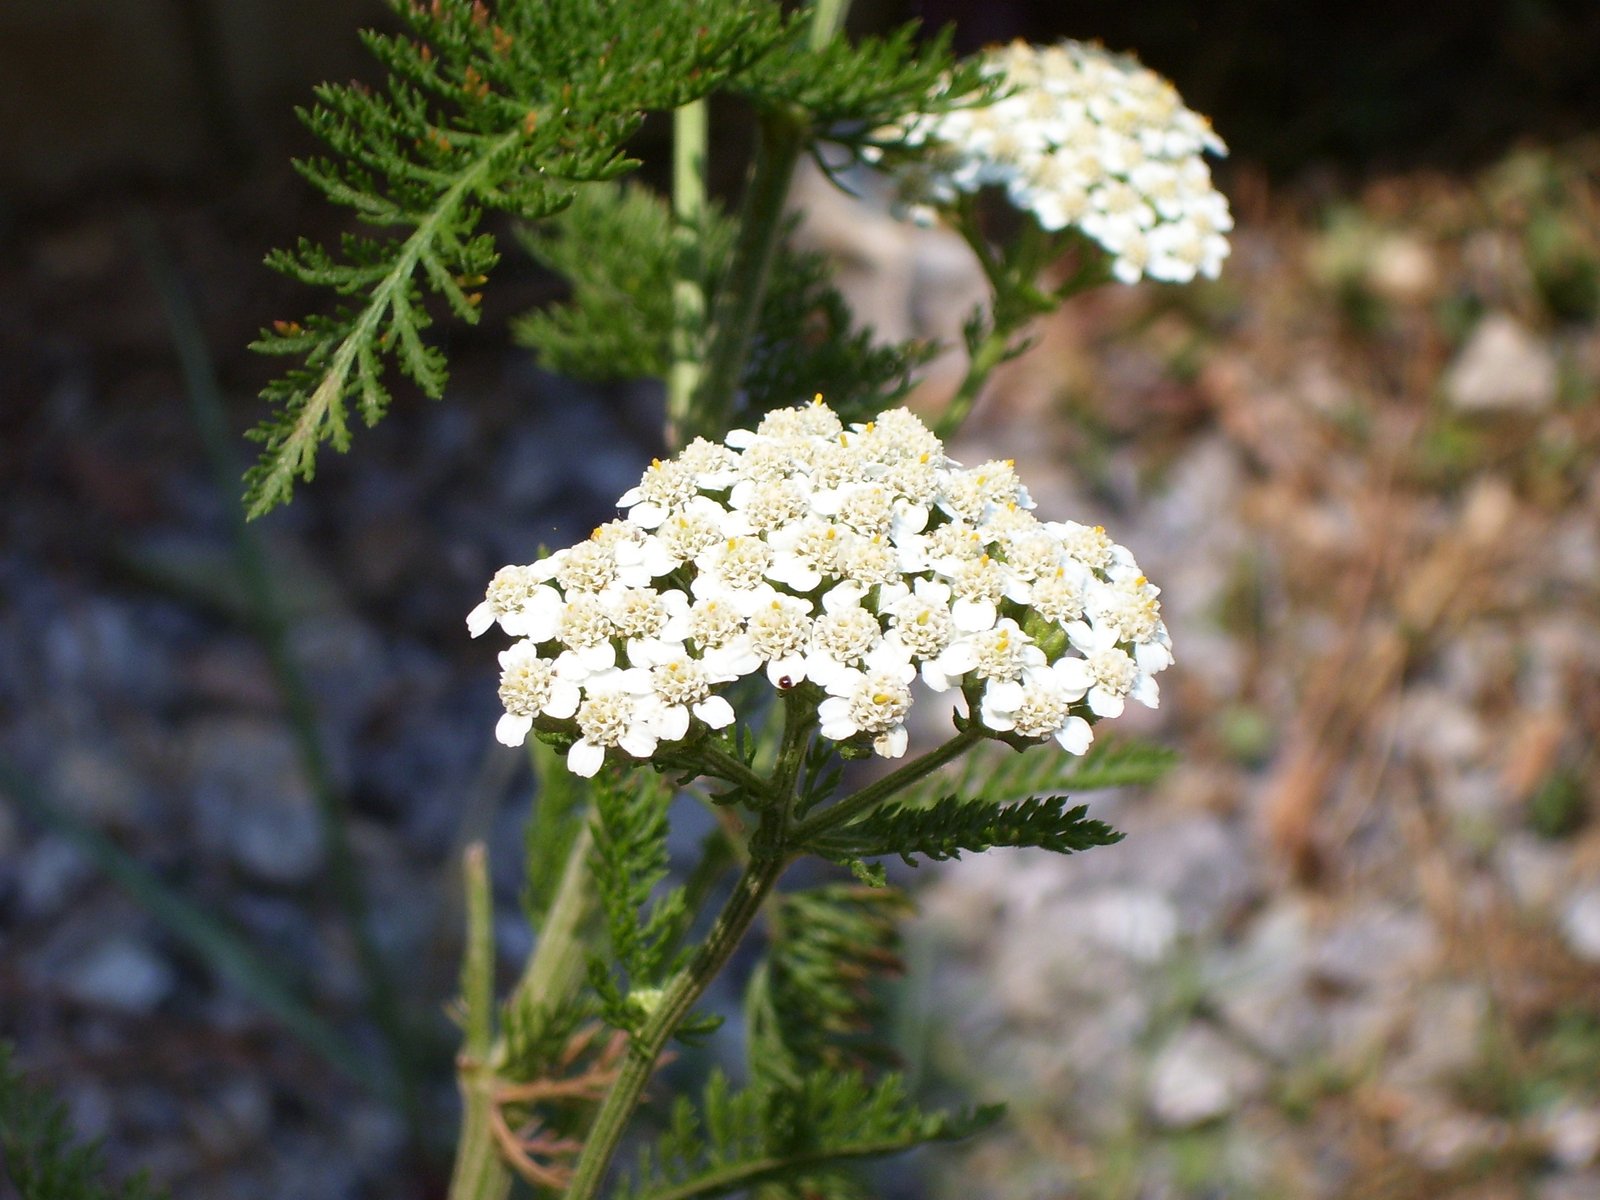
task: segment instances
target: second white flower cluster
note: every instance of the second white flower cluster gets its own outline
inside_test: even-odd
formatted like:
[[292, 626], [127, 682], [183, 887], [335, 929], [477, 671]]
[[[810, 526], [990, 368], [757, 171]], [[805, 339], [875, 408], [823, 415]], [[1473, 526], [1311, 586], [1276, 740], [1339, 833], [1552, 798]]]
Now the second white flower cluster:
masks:
[[820, 400], [768, 414], [755, 431], [734, 431], [722, 445], [698, 439], [672, 460], [656, 461], [618, 502], [627, 515], [598, 528], [588, 540], [534, 563], [502, 568], [467, 621], [474, 637], [496, 624], [519, 641], [501, 654], [499, 741], [519, 746], [542, 717], [576, 734], [566, 761], [574, 774], [593, 776], [611, 750], [642, 759], [691, 734], [694, 723], [720, 730], [738, 718], [724, 692], [735, 681], [761, 672], [779, 690], [817, 697], [821, 735], [893, 758], [906, 753], [914, 680], [939, 693], [957, 689], [985, 730], [1030, 741], [1054, 740], [1074, 754], [1088, 749], [1092, 720], [1120, 714], [1128, 697], [1155, 707], [1157, 673], [1173, 661], [1157, 595], [1128, 552], [1095, 526], [1041, 521], [1009, 461], [961, 468], [916, 416], [900, 408], [848, 429]]
[[1006, 89], [994, 104], [910, 116], [877, 134], [883, 140], [926, 149], [927, 158], [899, 167], [899, 182], [913, 218], [926, 222], [960, 195], [988, 186], [1003, 187], [1013, 206], [1031, 214], [1046, 231], [1078, 228], [1111, 254], [1113, 275], [1126, 284], [1143, 277], [1184, 283], [1199, 274], [1215, 278], [1229, 249], [1225, 234], [1234, 226], [1225, 197], [1215, 189], [1203, 153], [1227, 153], [1206, 118], [1185, 107], [1173, 85], [1129, 56], [1112, 54], [1097, 45], [1068, 41], [1042, 48], [1019, 42], [987, 52], [981, 63], [985, 75], [1003, 78]]

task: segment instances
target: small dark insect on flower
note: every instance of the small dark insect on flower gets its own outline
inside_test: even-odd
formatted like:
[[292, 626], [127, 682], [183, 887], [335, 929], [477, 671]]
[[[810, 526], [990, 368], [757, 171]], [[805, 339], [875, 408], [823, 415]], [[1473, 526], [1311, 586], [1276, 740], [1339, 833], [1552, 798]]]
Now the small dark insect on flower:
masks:
[[779, 678], [776, 685], [782, 690], [790, 690], [796, 685], [790, 676], [784, 675]]

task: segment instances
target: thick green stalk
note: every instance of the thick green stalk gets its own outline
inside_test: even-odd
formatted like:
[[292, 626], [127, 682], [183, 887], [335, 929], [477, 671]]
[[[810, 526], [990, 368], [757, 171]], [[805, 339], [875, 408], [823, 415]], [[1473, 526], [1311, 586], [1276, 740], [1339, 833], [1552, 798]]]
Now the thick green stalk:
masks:
[[461, 985], [464, 1010], [465, 1041], [457, 1070], [464, 1109], [459, 1151], [453, 1170], [450, 1195], [485, 1200], [509, 1195], [510, 1175], [495, 1146], [492, 1134], [496, 1081], [490, 1058], [493, 1039], [493, 992], [494, 952], [491, 893], [484, 846], [481, 842], [469, 846], [463, 859], [463, 880], [466, 900], [467, 930]]
[[[784, 207], [793, 171], [811, 132], [801, 112], [776, 110], [762, 114], [758, 131], [757, 149], [739, 211], [739, 231], [728, 272], [717, 288], [706, 367], [695, 395], [688, 422], [690, 433], [719, 438], [732, 423], [734, 403], [758, 323], [767, 280], [783, 223]], [[816, 0], [807, 42], [813, 51], [826, 45], [841, 29], [848, 13], [850, 0]]]
[[704, 232], [706, 199], [705, 164], [707, 145], [707, 104], [699, 99], [677, 109], [674, 114], [673, 170], [673, 205], [678, 253], [673, 295], [674, 307], [673, 357], [667, 382], [668, 445], [683, 446], [691, 417], [693, 397], [700, 378], [700, 339], [705, 316], [704, 269], [699, 249]]
[[[511, 996], [510, 1004], [563, 1000], [574, 992], [584, 977], [587, 961], [581, 932], [595, 906], [589, 862], [593, 844], [592, 826], [586, 811], [579, 831], [569, 852], [556, 893], [539, 931], [537, 947]], [[496, 1062], [503, 1058], [504, 1046], [496, 1048]]]
[[811, 49], [816, 50], [823, 48], [842, 28], [849, 9], [849, 0], [816, 0], [808, 40]]
[[[558, 1003], [571, 995], [583, 979], [585, 958], [581, 931], [594, 907], [588, 863], [593, 835], [586, 815], [567, 857], [559, 885], [539, 933], [537, 944], [509, 1003]], [[468, 1004], [468, 1037], [459, 1069], [464, 1108], [456, 1162], [449, 1193], [450, 1200], [506, 1200], [512, 1188], [512, 1173], [494, 1141], [492, 1120], [498, 1076], [507, 1048], [502, 1040], [475, 1052], [470, 972], [463, 977]], [[469, 891], [469, 959], [471, 953], [473, 908]]]
[[607, 1169], [657, 1061], [668, 1040], [727, 961], [740, 940], [761, 909], [762, 904], [786, 864], [780, 856], [753, 858], [742, 874], [714, 926], [689, 963], [669, 982], [653, 1012], [630, 1042], [625, 1063], [597, 1113], [564, 1200], [595, 1200]]
[[716, 291], [706, 367], [694, 400], [690, 433], [718, 437], [732, 424], [735, 399], [755, 335], [770, 268], [778, 244], [791, 177], [805, 143], [807, 131], [803, 119], [796, 113], [774, 111], [761, 115], [756, 153], [739, 212], [739, 230], [728, 271]]

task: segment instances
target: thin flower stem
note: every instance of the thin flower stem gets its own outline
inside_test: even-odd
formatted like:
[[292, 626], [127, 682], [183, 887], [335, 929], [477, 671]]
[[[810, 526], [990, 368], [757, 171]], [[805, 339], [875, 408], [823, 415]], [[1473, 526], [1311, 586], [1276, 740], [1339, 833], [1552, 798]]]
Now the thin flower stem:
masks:
[[[369, 907], [362, 870], [349, 838], [349, 802], [334, 778], [311, 690], [291, 646], [290, 625], [270, 564], [242, 506], [226, 503], [233, 544], [235, 567], [246, 597], [246, 613], [274, 674], [317, 814], [319, 831], [328, 856], [327, 880], [355, 950], [369, 1012], [381, 1035], [396, 1079], [398, 1101], [414, 1142], [419, 1140], [421, 1121], [418, 1046], [393, 975], [371, 931]], [[148, 218], [136, 221], [132, 233], [166, 317], [185, 383], [192, 415], [220, 495], [232, 498], [239, 475], [221, 390], [193, 301]]]
[[863, 813], [958, 757], [985, 737], [975, 724], [961, 731], [949, 741], [861, 789], [852, 795], [793, 827], [788, 840], [791, 846], [801, 846], [811, 839]]
[[694, 394], [701, 377], [700, 344], [705, 317], [704, 272], [700, 246], [704, 234], [706, 198], [705, 163], [708, 138], [706, 101], [698, 100], [678, 108], [674, 114], [673, 169], [673, 204], [678, 252], [673, 296], [674, 306], [673, 355], [667, 382], [668, 445], [683, 446], [691, 417]]
[[1012, 330], [996, 326], [987, 333], [973, 352], [967, 371], [959, 387], [934, 426], [934, 433], [942, 439], [947, 439], [956, 433], [969, 415], [993, 371], [1010, 357]]
[[703, 769], [706, 774], [744, 788], [754, 799], [767, 800], [778, 794], [773, 783], [752, 769], [738, 758], [708, 741], [696, 747], [693, 752], [692, 766]]
[[595, 1200], [606, 1171], [658, 1059], [668, 1040], [724, 965], [755, 917], [787, 862], [780, 856], [753, 858], [736, 883], [732, 893], [709, 934], [687, 966], [671, 980], [645, 1024], [630, 1041], [625, 1062], [616, 1081], [597, 1112], [564, 1200]]

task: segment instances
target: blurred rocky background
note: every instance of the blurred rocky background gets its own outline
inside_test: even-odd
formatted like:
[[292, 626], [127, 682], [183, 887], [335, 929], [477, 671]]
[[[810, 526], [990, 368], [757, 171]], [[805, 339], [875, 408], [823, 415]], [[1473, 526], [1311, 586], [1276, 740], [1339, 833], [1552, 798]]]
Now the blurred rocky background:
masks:
[[[908, 976], [895, 995], [902, 1053], [925, 1087], [1015, 1099], [1009, 1124], [977, 1145], [893, 1165], [879, 1189], [901, 1197], [1571, 1200], [1600, 1195], [1600, 151], [1600, 15], [1590, 3], [1098, 5], [858, 4], [861, 28], [910, 15], [960, 22], [963, 41], [1095, 36], [1170, 75], [1234, 148], [1220, 175], [1241, 222], [1219, 283], [1101, 291], [1053, 319], [977, 410], [957, 457], [1013, 456], [1046, 511], [1105, 522], [1163, 587], [1179, 658], [1142, 733], [1177, 747], [1182, 764], [1160, 789], [1100, 801], [1128, 841], [1074, 860], [996, 854], [925, 872]], [[243, 349], [259, 327], [308, 303], [259, 264], [269, 247], [340, 228], [285, 164], [310, 148], [289, 114], [318, 78], [371, 74], [353, 30], [387, 15], [364, 0], [10, 0], [0, 8], [0, 817], [0, 1033], [122, 1171], [145, 1167], [182, 1197], [433, 1197], [453, 1130], [449, 1021], [460, 925], [453, 865], [467, 840], [491, 840], [506, 964], [528, 948], [517, 905], [528, 785], [517, 757], [494, 749], [494, 646], [467, 641], [462, 620], [494, 567], [584, 534], [655, 449], [660, 400], [647, 388], [587, 389], [546, 376], [502, 338], [501, 321], [557, 291], [510, 253], [478, 330], [444, 327], [456, 380], [446, 403], [402, 402], [253, 534], [269, 584], [266, 606], [234, 530], [232, 488], [270, 367]], [[979, 290], [961, 249], [805, 180], [803, 236], [835, 253], [861, 318], [889, 334], [955, 332]], [[402, 1012], [376, 1015], [349, 922], [348, 859], [359, 864], [375, 953], [405, 980]], [[204, 940], [218, 924], [287, 978], [292, 997], [275, 1008]], [[398, 1029], [415, 1063], [410, 1121], [379, 1049]], [[214, 353], [218, 398], [179, 372], [178, 345]], [[163, 308], [163, 263], [194, 303], [192, 322]], [[919, 402], [935, 405], [955, 363], [934, 364]], [[352, 1057], [330, 1069], [325, 1034]]]

